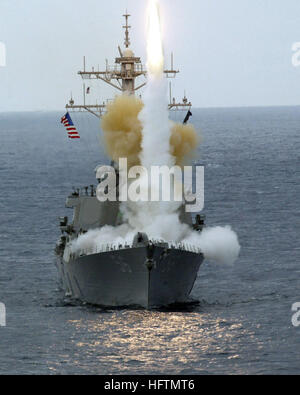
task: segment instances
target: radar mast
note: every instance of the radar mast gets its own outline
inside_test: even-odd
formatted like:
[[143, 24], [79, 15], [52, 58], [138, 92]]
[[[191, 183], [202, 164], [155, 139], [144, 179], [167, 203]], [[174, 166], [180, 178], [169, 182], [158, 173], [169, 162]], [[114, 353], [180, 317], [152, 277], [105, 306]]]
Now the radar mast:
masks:
[[[102, 104], [86, 104], [86, 95], [90, 93], [90, 87], [86, 87], [85, 82], [89, 80], [99, 80], [107, 84], [113, 88], [123, 93], [134, 95], [147, 84], [147, 70], [143, 65], [140, 57], [136, 57], [130, 47], [131, 44], [129, 30], [132, 27], [128, 24], [130, 15], [127, 11], [123, 16], [125, 19], [125, 25], [123, 25], [125, 32], [125, 37], [124, 42], [125, 48], [123, 52], [119, 46], [118, 48], [120, 56], [115, 58], [115, 65], [109, 66], [107, 60], [105, 70], [101, 71], [95, 71], [94, 67], [88, 71], [86, 67], [86, 58], [83, 59], [83, 70], [78, 72], [83, 81], [83, 104], [76, 104], [72, 96], [65, 108], [71, 112], [78, 112], [87, 111], [101, 119], [106, 110], [108, 100]], [[181, 110], [185, 111], [190, 109], [192, 105], [186, 98], [181, 103], [177, 103], [171, 94], [171, 84], [170, 86], [170, 97], [169, 110]], [[174, 69], [173, 64], [173, 52], [171, 58], [171, 68], [163, 71], [167, 78], [175, 78], [179, 71]], [[143, 77], [143, 81], [135, 82]]]

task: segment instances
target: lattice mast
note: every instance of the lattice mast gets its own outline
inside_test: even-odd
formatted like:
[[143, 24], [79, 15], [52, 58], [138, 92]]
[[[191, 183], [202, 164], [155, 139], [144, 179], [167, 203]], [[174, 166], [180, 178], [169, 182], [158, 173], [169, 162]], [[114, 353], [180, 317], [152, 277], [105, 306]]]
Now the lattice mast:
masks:
[[[109, 66], [106, 60], [106, 67], [104, 71], [96, 71], [93, 67], [91, 71], [86, 70], [86, 61], [85, 56], [83, 62], [83, 71], [79, 71], [78, 74], [83, 78], [83, 104], [77, 105], [72, 97], [66, 107], [67, 110], [72, 112], [77, 111], [87, 111], [100, 118], [106, 112], [106, 103], [87, 105], [86, 102], [86, 96], [89, 92], [90, 88], [86, 88], [85, 80], [100, 80], [121, 92], [133, 95], [146, 85], [147, 71], [143, 65], [140, 57], [136, 57], [130, 47], [131, 43], [129, 34], [131, 26], [128, 24], [130, 15], [126, 12], [124, 15], [125, 21], [125, 25], [122, 26], [125, 30], [125, 38], [124, 42], [125, 48], [123, 52], [119, 46], [118, 48], [120, 56], [115, 58], [115, 62], [114, 66]], [[170, 97], [169, 110], [176, 109], [186, 110], [190, 109], [192, 104], [190, 104], [185, 95], [181, 103], [177, 103], [171, 92], [171, 83], [170, 86]], [[179, 71], [174, 69], [173, 64], [173, 53], [171, 56], [171, 68], [168, 70], [163, 70], [167, 78], [175, 78]], [[136, 82], [136, 80], [144, 77], [144, 81]]]

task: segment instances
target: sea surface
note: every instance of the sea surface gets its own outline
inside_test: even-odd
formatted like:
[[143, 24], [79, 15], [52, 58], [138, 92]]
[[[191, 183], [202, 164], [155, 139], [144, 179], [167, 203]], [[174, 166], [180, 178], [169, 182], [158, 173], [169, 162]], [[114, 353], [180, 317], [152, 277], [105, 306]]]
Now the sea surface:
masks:
[[[195, 160], [205, 166], [205, 212], [207, 225], [230, 225], [238, 234], [242, 252], [235, 265], [230, 268], [206, 261], [200, 270], [192, 295], [199, 301], [197, 305], [153, 311], [128, 309], [108, 310], [73, 302], [65, 298], [59, 289], [54, 261], [54, 247], [59, 235], [58, 216], [73, 214], [64, 207], [66, 197], [73, 188], [95, 183], [94, 168], [103, 162], [107, 163], [97, 119], [76, 113], [73, 118], [83, 138], [78, 141], [69, 141], [60, 123], [61, 113], [0, 113], [0, 302], [5, 303], [7, 312], [6, 327], [0, 327], [0, 374], [7, 374], [296, 374], [300, 374], [300, 328], [292, 325], [292, 305], [300, 300], [300, 248], [299, 199], [300, 107], [272, 108], [222, 109], [194, 109], [192, 121], [201, 131], [203, 139]], [[184, 114], [177, 113], [172, 116], [181, 122]]]

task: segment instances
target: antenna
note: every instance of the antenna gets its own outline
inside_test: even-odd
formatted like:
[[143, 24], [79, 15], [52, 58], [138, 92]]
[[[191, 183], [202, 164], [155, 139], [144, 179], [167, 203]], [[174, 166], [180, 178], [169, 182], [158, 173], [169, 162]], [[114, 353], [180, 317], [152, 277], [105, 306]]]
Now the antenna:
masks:
[[188, 103], [188, 100], [186, 96], [186, 90], [184, 90], [184, 94], [183, 103], [186, 104]]
[[74, 105], [74, 102], [73, 98], [72, 93], [71, 91], [71, 95], [69, 103], [70, 105]]
[[128, 25], [128, 18], [132, 15], [128, 14], [127, 9], [126, 12], [123, 16], [125, 17], [126, 21], [126, 25], [122, 27], [125, 29], [125, 39], [124, 43], [126, 48], [128, 48], [130, 46], [129, 29], [132, 27]]
[[122, 58], [123, 56], [123, 54], [121, 49], [119, 45], [118, 47], [119, 53]]

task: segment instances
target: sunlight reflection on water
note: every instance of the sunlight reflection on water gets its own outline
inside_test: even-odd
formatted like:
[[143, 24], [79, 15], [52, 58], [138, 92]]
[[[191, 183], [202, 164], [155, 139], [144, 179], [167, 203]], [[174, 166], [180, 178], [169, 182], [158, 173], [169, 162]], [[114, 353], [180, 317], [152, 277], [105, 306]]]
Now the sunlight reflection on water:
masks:
[[[71, 361], [66, 362], [79, 366], [84, 370], [88, 371], [91, 366], [99, 365], [99, 374], [118, 372], [122, 374], [132, 373], [133, 369], [138, 374], [146, 374], [150, 371], [158, 373], [162, 370], [166, 373], [172, 374], [187, 373], [201, 373], [210, 366], [205, 363], [202, 367], [201, 360], [201, 355], [205, 361], [210, 360], [210, 363], [215, 365], [217, 359], [230, 361], [234, 363], [240, 359], [240, 340], [248, 336], [248, 341], [253, 341], [253, 335], [248, 331], [244, 329], [242, 323], [236, 321], [232, 322], [224, 320], [220, 317], [214, 318], [207, 314], [179, 312], [153, 312], [136, 310], [138, 311], [118, 311], [103, 315], [99, 314], [96, 319], [82, 320], [71, 320], [67, 323], [73, 328], [73, 336], [74, 354]], [[228, 361], [226, 365], [228, 370]]]

